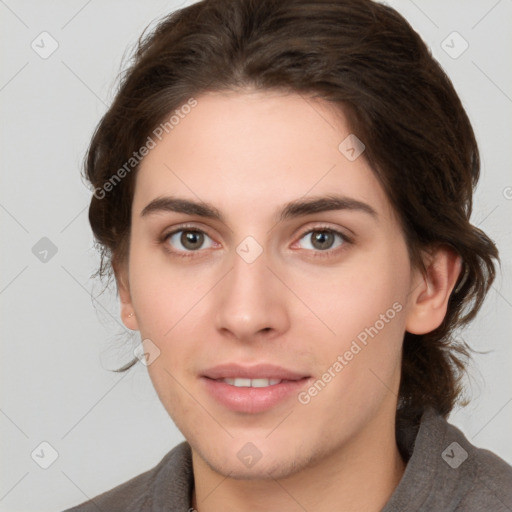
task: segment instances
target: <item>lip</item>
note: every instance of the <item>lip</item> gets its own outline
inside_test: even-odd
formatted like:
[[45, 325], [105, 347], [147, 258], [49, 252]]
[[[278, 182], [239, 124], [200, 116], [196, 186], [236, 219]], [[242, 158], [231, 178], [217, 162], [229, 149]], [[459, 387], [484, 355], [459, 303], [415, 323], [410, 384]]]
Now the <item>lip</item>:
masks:
[[202, 376], [212, 379], [234, 378], [237, 377], [253, 379], [262, 378], [268, 378], [295, 381], [310, 376], [304, 373], [300, 373], [270, 364], [260, 364], [249, 366], [240, 365], [235, 363], [226, 363], [228, 364], [219, 365], [204, 371]]
[[[260, 364], [252, 366], [244, 366], [236, 364], [224, 364], [206, 370], [200, 378], [207, 392], [221, 405], [233, 411], [254, 414], [266, 411], [296, 396], [300, 390], [311, 380], [310, 376], [270, 364]], [[237, 377], [255, 379], [259, 378], [280, 379], [285, 382], [261, 388], [255, 387], [238, 387], [222, 382], [216, 379], [231, 378]]]

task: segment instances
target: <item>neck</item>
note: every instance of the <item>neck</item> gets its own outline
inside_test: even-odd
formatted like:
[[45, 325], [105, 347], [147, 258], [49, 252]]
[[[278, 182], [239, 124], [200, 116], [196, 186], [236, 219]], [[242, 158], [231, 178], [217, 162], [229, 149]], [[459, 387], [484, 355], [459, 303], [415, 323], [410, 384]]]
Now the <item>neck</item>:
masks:
[[319, 462], [285, 478], [277, 480], [272, 478], [259, 480], [236, 480], [219, 474], [212, 469], [192, 450], [195, 486], [192, 503], [193, 508], [198, 512], [211, 512], [221, 510], [228, 512], [263, 511], [274, 512], [286, 510], [291, 512], [309, 510], [320, 512], [336, 510], [342, 512], [379, 511], [383, 508], [401, 479], [405, 466], [397, 447], [395, 438], [394, 417], [385, 422], [386, 428], [382, 428], [383, 423], [379, 421], [375, 428], [367, 428], [354, 439], [333, 451]]

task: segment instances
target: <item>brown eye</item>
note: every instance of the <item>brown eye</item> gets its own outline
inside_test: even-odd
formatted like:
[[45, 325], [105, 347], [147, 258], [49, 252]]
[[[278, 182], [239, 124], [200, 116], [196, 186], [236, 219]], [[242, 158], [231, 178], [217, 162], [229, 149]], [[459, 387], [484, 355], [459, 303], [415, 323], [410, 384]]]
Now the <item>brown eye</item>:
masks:
[[167, 235], [166, 239], [169, 244], [173, 246], [173, 250], [177, 252], [184, 252], [195, 251], [206, 248], [211, 247], [211, 243], [207, 247], [203, 247], [203, 245], [207, 239], [211, 241], [210, 237], [200, 230], [181, 229]]
[[334, 242], [335, 238], [333, 234], [325, 231], [318, 232], [314, 232], [312, 238], [312, 245], [316, 248], [321, 250], [326, 249], [330, 249]]
[[[330, 229], [314, 229], [304, 233], [300, 240], [310, 240], [310, 246], [305, 248], [323, 252], [336, 249], [338, 247], [348, 242], [348, 239], [338, 231]], [[340, 241], [335, 245], [337, 237]]]

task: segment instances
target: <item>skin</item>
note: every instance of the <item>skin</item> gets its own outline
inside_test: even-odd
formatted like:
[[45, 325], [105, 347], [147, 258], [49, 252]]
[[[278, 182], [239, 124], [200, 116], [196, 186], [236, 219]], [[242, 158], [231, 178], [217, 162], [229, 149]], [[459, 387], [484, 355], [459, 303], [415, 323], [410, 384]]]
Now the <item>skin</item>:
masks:
[[[197, 97], [198, 105], [148, 153], [138, 171], [132, 209], [131, 243], [128, 259], [116, 270], [124, 324], [158, 347], [160, 354], [147, 368], [160, 401], [192, 447], [195, 487], [192, 506], [198, 511], [262, 511], [329, 510], [378, 511], [385, 505], [402, 476], [405, 466], [396, 447], [394, 425], [404, 331], [423, 334], [436, 328], [445, 316], [448, 299], [460, 271], [460, 258], [443, 246], [425, 254], [426, 275], [411, 267], [403, 232], [385, 193], [363, 156], [350, 162], [337, 147], [352, 132], [344, 115], [321, 101], [298, 95], [251, 91], [212, 93]], [[262, 413], [233, 412], [216, 401], [206, 390], [199, 376], [203, 370], [228, 361], [244, 364], [272, 363], [319, 379], [349, 347], [354, 339], [397, 302], [403, 307], [333, 379], [305, 405], [295, 396]], [[377, 217], [358, 211], [340, 210], [316, 213], [279, 222], [277, 214], [288, 201], [330, 194], [335, 191], [371, 205]], [[153, 199], [169, 195], [211, 203], [225, 216], [225, 222], [170, 211], [141, 216], [142, 209]], [[207, 235], [190, 250], [178, 236], [163, 241], [161, 236], [185, 224]], [[247, 236], [252, 236], [264, 251], [250, 265], [235, 250]], [[336, 236], [322, 251], [313, 238], [319, 227], [333, 229], [353, 238], [352, 243]], [[250, 468], [241, 463], [236, 453], [249, 441], [262, 453], [261, 459]], [[182, 259], [164, 248], [193, 255]]]

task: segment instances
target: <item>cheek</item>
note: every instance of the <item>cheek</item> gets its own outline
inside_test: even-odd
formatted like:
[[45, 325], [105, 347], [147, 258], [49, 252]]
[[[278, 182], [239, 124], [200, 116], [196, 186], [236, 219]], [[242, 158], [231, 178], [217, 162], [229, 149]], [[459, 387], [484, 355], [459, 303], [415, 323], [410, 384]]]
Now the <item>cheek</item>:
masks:
[[349, 342], [365, 329], [377, 324], [378, 330], [395, 333], [400, 332], [403, 326], [403, 315], [399, 315], [397, 310], [404, 310], [409, 286], [409, 261], [405, 246], [399, 239], [395, 244], [391, 243], [363, 252], [354, 253], [353, 257], [337, 269], [331, 268], [311, 276], [303, 273], [300, 281], [299, 292], [304, 300], [332, 331], [325, 331], [335, 344]]
[[[209, 320], [205, 312], [203, 299], [212, 287], [212, 282], [195, 270], [186, 271], [183, 267], [169, 262], [165, 255], [144, 249], [135, 247], [130, 256], [130, 286], [134, 308], [137, 313], [138, 327], [142, 340], [150, 339], [158, 348], [160, 354], [147, 368], [156, 390], [164, 403], [176, 406], [176, 400], [181, 396], [180, 383], [194, 373], [193, 366], [201, 347], [197, 345], [198, 341], [205, 338], [198, 333], [202, 326], [207, 326]], [[178, 407], [189, 407], [188, 401]], [[170, 395], [175, 398], [169, 400]]]
[[377, 250], [360, 253], [338, 272], [325, 273], [325, 278], [316, 279], [316, 286], [307, 280], [303, 283], [302, 292], [305, 300], [329, 328], [331, 332], [324, 328], [323, 342], [314, 348], [318, 355], [319, 371], [328, 380], [330, 376], [323, 373], [330, 371], [337, 376], [332, 380], [336, 382], [329, 393], [343, 394], [346, 400], [358, 403], [362, 400], [373, 400], [377, 396], [387, 392], [386, 387], [393, 388], [400, 366], [402, 341], [405, 328], [405, 307], [409, 286], [409, 272], [410, 266], [407, 251], [403, 241], [399, 240], [382, 246]]
[[199, 292], [197, 281], [187, 273], [180, 271], [178, 265], [171, 265], [162, 250], [158, 248], [148, 248], [134, 245], [130, 254], [130, 285], [131, 297], [134, 308], [137, 313], [138, 325], [141, 337], [164, 341], [173, 337], [176, 327], [198, 299]]
[[159, 340], [164, 339], [166, 333], [171, 329], [178, 319], [177, 317], [179, 306], [177, 294], [172, 292], [161, 279], [155, 279], [154, 275], [149, 273], [141, 272], [136, 279], [133, 280], [131, 288], [132, 292], [132, 299], [137, 316], [139, 330], [143, 339], [147, 338]]

